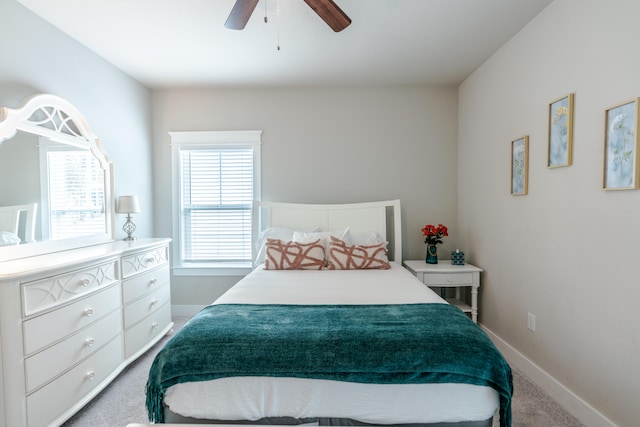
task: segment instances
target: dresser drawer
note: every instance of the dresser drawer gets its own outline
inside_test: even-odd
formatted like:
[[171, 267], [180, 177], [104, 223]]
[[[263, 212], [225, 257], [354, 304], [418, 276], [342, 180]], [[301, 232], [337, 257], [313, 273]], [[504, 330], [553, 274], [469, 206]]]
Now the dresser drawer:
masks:
[[127, 358], [131, 356], [157, 337], [171, 322], [171, 304], [167, 303], [154, 312], [149, 316], [131, 328], [125, 331], [125, 357]]
[[32, 318], [23, 323], [24, 347], [25, 356], [39, 349], [55, 342], [87, 326], [117, 309], [121, 306], [121, 299], [120, 286], [113, 285], [106, 289], [92, 294], [57, 310]]
[[25, 374], [26, 388], [28, 393], [48, 381], [93, 353], [117, 336], [121, 336], [122, 324], [121, 310], [117, 310], [79, 332], [53, 346], [30, 357], [25, 360]]
[[168, 246], [165, 245], [160, 247], [154, 248], [149, 250], [126, 256], [122, 258], [122, 278], [127, 278], [151, 269], [168, 263]]
[[429, 286], [450, 286], [473, 285], [473, 273], [430, 273], [423, 275], [423, 283]]
[[138, 298], [152, 291], [159, 289], [170, 281], [170, 271], [168, 263], [159, 268], [151, 270], [123, 281], [123, 299], [125, 304]]
[[167, 284], [149, 294], [129, 304], [124, 307], [124, 325], [125, 329], [130, 327], [162, 306], [170, 301], [170, 286]]
[[75, 404], [103, 381], [110, 376], [122, 361], [123, 348], [121, 339], [116, 338], [89, 358], [49, 384], [30, 395], [26, 398], [28, 423], [29, 427], [38, 427], [47, 425]]
[[80, 297], [108, 286], [117, 281], [116, 266], [116, 260], [106, 263], [28, 283], [22, 284], [22, 299], [24, 316], [29, 316], [60, 304]]

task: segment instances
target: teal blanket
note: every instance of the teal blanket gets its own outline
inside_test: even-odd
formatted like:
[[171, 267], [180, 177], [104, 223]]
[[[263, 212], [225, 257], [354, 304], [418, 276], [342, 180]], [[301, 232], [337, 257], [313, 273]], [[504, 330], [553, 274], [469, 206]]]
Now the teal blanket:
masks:
[[510, 367], [485, 333], [457, 308], [444, 304], [360, 305], [272, 305], [228, 304], [207, 307], [190, 320], [165, 346], [157, 355], [151, 367], [147, 384], [147, 407], [150, 421], [163, 422], [163, 396], [167, 388], [178, 383], [209, 380], [235, 376], [264, 376], [310, 378], [366, 383], [398, 384], [439, 383], [464, 383], [493, 387], [500, 395], [500, 426], [511, 426], [512, 377]]

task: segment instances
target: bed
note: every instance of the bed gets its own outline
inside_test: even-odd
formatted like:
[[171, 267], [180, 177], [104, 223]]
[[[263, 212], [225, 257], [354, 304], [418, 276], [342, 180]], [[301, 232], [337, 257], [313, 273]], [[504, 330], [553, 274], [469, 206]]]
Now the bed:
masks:
[[491, 426], [494, 415], [499, 414], [501, 426], [511, 426], [512, 381], [510, 367], [489, 339], [467, 316], [432, 292], [400, 265], [402, 257], [400, 201], [332, 205], [320, 205], [256, 202], [254, 208], [255, 254], [256, 265], [252, 272], [190, 320], [159, 352], [151, 367], [147, 384], [147, 408], [152, 422], [201, 423], [363, 425]]

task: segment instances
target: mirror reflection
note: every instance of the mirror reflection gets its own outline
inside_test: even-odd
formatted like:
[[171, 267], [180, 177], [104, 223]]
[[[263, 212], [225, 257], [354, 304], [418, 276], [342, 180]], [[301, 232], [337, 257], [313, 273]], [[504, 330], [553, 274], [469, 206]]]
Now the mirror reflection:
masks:
[[13, 138], [0, 143], [0, 246], [64, 239], [107, 233], [107, 217], [105, 213], [105, 172], [88, 148], [55, 141], [44, 136], [18, 131]]

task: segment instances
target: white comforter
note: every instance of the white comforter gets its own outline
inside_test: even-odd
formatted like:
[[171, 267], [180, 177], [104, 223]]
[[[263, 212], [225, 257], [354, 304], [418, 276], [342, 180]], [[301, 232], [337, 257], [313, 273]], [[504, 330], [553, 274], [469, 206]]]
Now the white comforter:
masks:
[[[222, 420], [256, 420], [267, 417], [288, 416], [298, 418], [330, 417], [348, 418], [374, 424], [474, 421], [486, 420], [494, 414], [499, 405], [498, 393], [489, 387], [461, 384], [431, 384], [385, 385], [350, 383], [334, 381], [287, 378], [242, 377], [178, 384], [167, 390], [164, 401], [172, 412], [188, 417]], [[214, 304], [242, 303], [255, 304], [389, 304], [420, 303], [447, 303], [398, 264], [392, 263], [391, 270], [312, 271], [308, 270], [268, 271], [259, 267], [222, 295]]]

